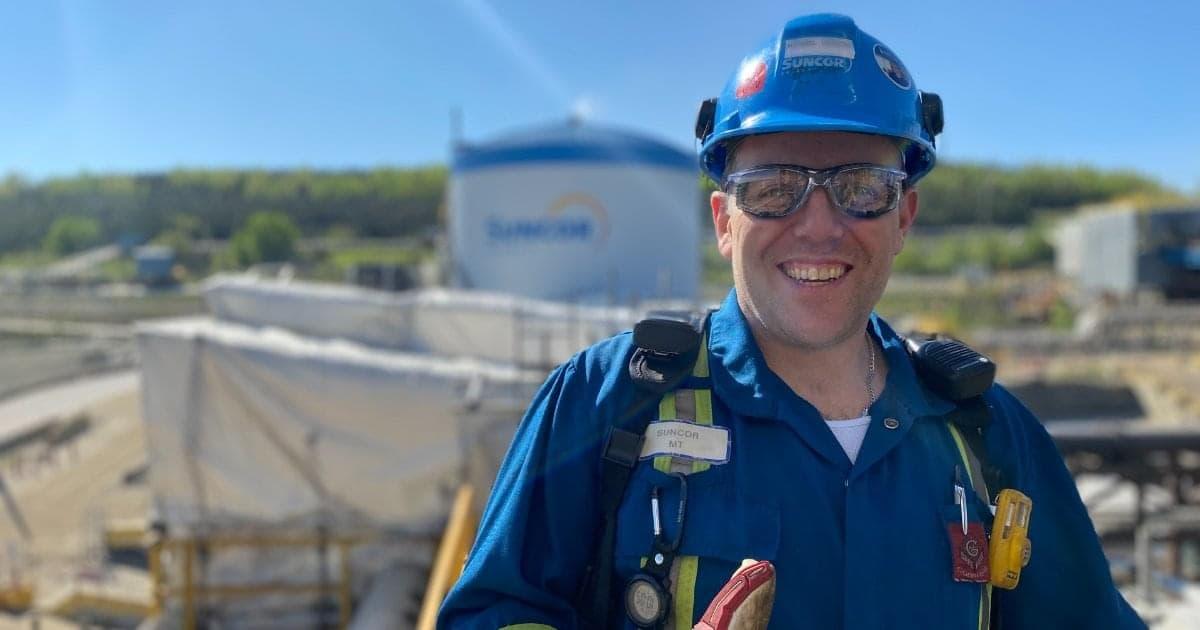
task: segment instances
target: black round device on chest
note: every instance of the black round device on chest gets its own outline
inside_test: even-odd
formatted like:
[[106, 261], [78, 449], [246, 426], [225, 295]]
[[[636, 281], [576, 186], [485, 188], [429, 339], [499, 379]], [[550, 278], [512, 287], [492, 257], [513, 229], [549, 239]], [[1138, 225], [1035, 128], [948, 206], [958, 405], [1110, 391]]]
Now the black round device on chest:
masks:
[[663, 589], [656, 579], [648, 575], [640, 574], [631, 579], [627, 584], [624, 595], [624, 601], [627, 614], [630, 620], [640, 628], [651, 628], [658, 627], [665, 619], [670, 608], [670, 593]]

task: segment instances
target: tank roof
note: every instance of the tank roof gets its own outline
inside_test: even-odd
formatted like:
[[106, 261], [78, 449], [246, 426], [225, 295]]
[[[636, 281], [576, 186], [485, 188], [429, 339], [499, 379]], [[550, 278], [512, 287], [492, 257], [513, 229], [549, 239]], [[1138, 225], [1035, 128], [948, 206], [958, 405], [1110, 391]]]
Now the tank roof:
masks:
[[464, 143], [455, 148], [451, 171], [458, 172], [528, 163], [603, 163], [638, 164], [698, 171], [696, 156], [674, 146], [649, 137], [624, 130], [572, 121], [517, 131], [480, 143]]

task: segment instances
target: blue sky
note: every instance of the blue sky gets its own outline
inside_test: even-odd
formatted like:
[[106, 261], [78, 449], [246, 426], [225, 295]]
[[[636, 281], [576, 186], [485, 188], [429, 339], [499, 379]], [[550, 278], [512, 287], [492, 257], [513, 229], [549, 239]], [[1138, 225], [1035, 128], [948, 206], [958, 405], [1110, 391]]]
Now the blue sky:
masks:
[[177, 167], [356, 168], [443, 162], [448, 154], [450, 108], [461, 107], [468, 140], [566, 117], [574, 109], [586, 110], [595, 121], [643, 131], [688, 147], [698, 101], [717, 93], [742, 57], [792, 15], [828, 9], [846, 13], [898, 52], [922, 89], [940, 92], [946, 104], [947, 126], [940, 142], [943, 157], [1015, 164], [1033, 161], [1138, 169], [1186, 192], [1200, 193], [1200, 49], [1194, 37], [1200, 2], [1113, 2], [755, 2], [452, 0], [422, 3], [409, 0], [328, 2], [207, 0], [202, 2], [80, 1], [6, 3], [0, 10], [0, 173], [15, 172], [34, 178], [77, 173], [154, 171]]

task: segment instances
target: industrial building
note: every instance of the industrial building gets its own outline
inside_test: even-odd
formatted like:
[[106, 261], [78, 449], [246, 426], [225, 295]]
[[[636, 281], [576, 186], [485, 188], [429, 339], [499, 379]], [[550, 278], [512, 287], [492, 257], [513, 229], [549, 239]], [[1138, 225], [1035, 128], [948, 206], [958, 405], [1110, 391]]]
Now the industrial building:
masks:
[[1144, 209], [1129, 203], [1083, 208], [1077, 215], [1061, 223], [1056, 234], [1056, 270], [1062, 276], [1072, 279], [1085, 298], [1107, 295], [1118, 298], [1130, 298], [1141, 292], [1154, 292], [1168, 299], [1200, 299], [1200, 207], [1159, 207]]

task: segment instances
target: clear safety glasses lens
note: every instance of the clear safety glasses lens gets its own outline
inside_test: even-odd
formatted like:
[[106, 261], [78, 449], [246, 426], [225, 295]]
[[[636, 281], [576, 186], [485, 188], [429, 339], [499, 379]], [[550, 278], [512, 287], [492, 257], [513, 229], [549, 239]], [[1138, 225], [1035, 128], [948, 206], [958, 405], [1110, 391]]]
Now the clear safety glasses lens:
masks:
[[906, 175], [902, 170], [874, 165], [846, 165], [831, 169], [816, 171], [793, 166], [765, 166], [734, 173], [727, 177], [725, 190], [734, 194], [738, 207], [748, 213], [761, 218], [780, 218], [790, 215], [801, 207], [815, 186], [824, 186], [836, 207], [849, 216], [866, 219], [880, 217], [897, 207]]

